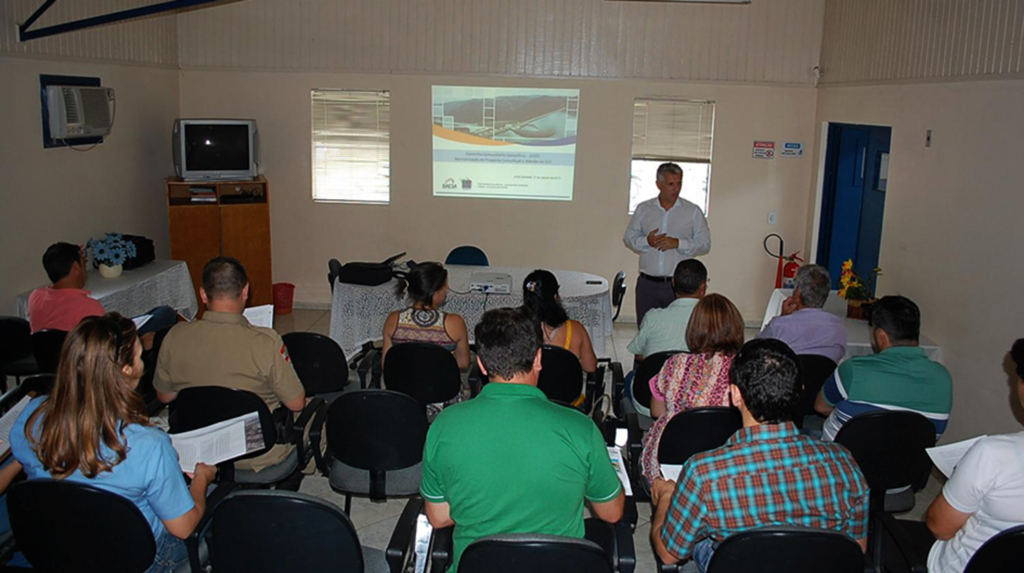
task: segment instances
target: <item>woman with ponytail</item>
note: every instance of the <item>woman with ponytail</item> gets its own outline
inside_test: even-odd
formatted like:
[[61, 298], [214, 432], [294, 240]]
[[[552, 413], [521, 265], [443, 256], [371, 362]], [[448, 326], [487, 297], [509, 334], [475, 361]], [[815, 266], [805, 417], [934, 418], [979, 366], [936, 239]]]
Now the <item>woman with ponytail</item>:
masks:
[[544, 344], [556, 346], [569, 350], [579, 358], [584, 371], [591, 373], [597, 369], [597, 358], [587, 331], [581, 323], [569, 318], [559, 298], [559, 285], [554, 275], [547, 270], [535, 270], [525, 278], [523, 288], [523, 304], [541, 324], [544, 336]]
[[148, 572], [172, 571], [188, 559], [183, 540], [192, 533], [205, 511], [205, 494], [217, 468], [200, 463], [196, 466], [191, 486], [187, 486], [181, 471], [177, 454], [165, 432], [150, 426], [144, 403], [135, 389], [143, 373], [142, 348], [134, 323], [116, 313], [84, 318], [68, 335], [64, 344], [52, 394], [32, 399], [16, 421], [10, 437], [13, 456], [22, 464], [29, 480], [50, 478], [88, 484], [127, 498], [139, 508], [151, 527], [157, 547], [156, 557]]

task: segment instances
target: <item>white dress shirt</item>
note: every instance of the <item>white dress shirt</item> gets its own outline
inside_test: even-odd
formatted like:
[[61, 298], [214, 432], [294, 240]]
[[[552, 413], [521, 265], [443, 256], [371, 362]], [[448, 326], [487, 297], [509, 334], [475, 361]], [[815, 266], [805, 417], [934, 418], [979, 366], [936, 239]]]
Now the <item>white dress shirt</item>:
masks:
[[[640, 255], [639, 271], [647, 275], [658, 277], [666, 277], [672, 275], [678, 262], [708, 253], [711, 247], [710, 231], [702, 211], [694, 204], [681, 198], [667, 211], [663, 209], [657, 196], [639, 204], [624, 234], [623, 241], [628, 248]], [[679, 240], [678, 248], [661, 252], [647, 243], [647, 235], [659, 228], [658, 234], [664, 233]]]

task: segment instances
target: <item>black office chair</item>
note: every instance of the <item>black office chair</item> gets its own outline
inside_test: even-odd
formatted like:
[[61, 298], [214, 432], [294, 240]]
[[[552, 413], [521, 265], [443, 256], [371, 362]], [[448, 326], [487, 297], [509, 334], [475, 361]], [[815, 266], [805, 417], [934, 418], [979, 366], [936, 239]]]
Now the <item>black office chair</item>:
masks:
[[[621, 397], [620, 408], [626, 416], [628, 433], [627, 446], [631, 475], [636, 479], [640, 475], [639, 462], [642, 451], [642, 444], [643, 438], [653, 422], [649, 414], [650, 403], [652, 397], [649, 384], [650, 379], [658, 375], [666, 361], [679, 352], [667, 351], [653, 354], [645, 358], [636, 369], [632, 383], [632, 401], [625, 396]], [[646, 492], [642, 489], [638, 490], [634, 489], [634, 494], [641, 500], [646, 500]]]
[[797, 355], [802, 390], [800, 399], [793, 414], [793, 422], [798, 428], [802, 428], [805, 417], [817, 414], [814, 408], [815, 401], [824, 384], [837, 368], [837, 364], [829, 358], [820, 355], [806, 354]]
[[612, 320], [616, 321], [620, 313], [623, 300], [627, 290], [627, 287], [625, 283], [626, 275], [624, 271], [619, 271], [614, 278], [611, 291], [612, 305], [616, 310]]
[[422, 454], [428, 427], [425, 405], [408, 395], [390, 390], [359, 390], [343, 394], [329, 406], [326, 416], [327, 458], [318, 461], [318, 466], [323, 474], [328, 476], [331, 487], [345, 495], [345, 512], [350, 513], [352, 495], [368, 495], [372, 501], [383, 501], [390, 497], [412, 496], [418, 494], [421, 475]]
[[461, 387], [461, 376], [458, 364], [452, 353], [439, 346], [425, 343], [402, 343], [393, 345], [388, 351], [383, 370], [384, 385], [387, 389], [403, 393], [413, 397], [422, 404], [442, 403], [455, 398]]
[[[323, 399], [315, 398], [309, 402], [299, 417], [288, 429], [290, 435], [279, 435], [272, 413], [263, 400], [251, 392], [220, 387], [209, 386], [188, 388], [180, 391], [177, 397], [170, 405], [169, 427], [172, 434], [198, 429], [253, 412], [258, 412], [265, 448], [217, 465], [221, 482], [267, 486], [278, 484], [278, 486], [297, 489], [299, 483], [293, 483], [298, 471], [308, 463], [308, 450], [319, 451], [318, 444], [311, 444], [309, 450], [306, 449], [303, 435], [306, 424], [323, 406]], [[260, 456], [277, 443], [290, 443], [296, 447], [281, 462], [258, 472], [251, 470], [235, 468], [235, 462]], [[290, 477], [294, 479], [283, 484]]]
[[343, 351], [335, 340], [321, 334], [309, 332], [292, 332], [282, 337], [287, 348], [293, 366], [305, 390], [307, 397], [320, 396], [330, 401], [341, 393], [349, 381], [347, 362]]
[[542, 367], [538, 380], [538, 387], [551, 401], [571, 407], [583, 394], [586, 387], [583, 368], [578, 358], [570, 351], [563, 348], [544, 344], [542, 348]]
[[18, 546], [36, 571], [104, 571], [134, 573], [146, 571], [153, 563], [157, 546], [148, 522], [138, 508], [128, 499], [92, 486], [65, 480], [33, 480], [17, 483], [10, 488], [7, 499], [11, 525]]
[[1006, 570], [1007, 565], [1015, 563], [1020, 564], [1024, 561], [1024, 524], [1004, 530], [985, 542], [972, 557], [965, 568], [964, 573], [987, 573]]
[[745, 531], [728, 537], [718, 546], [709, 564], [708, 573], [747, 573], [751, 571], [762, 573], [818, 573], [824, 571], [831, 573], [862, 573], [864, 569], [864, 558], [859, 545], [853, 539], [839, 532], [817, 529], [793, 527], [767, 527]]
[[328, 261], [329, 271], [327, 276], [332, 294], [333, 293], [335, 284], [339, 275], [340, 275], [342, 264], [336, 259], [333, 258]]
[[711, 450], [724, 445], [732, 435], [742, 428], [742, 417], [738, 409], [731, 407], [706, 407], [688, 410], [677, 414], [671, 418], [665, 427], [658, 445], [658, 464], [682, 465], [695, 454]]
[[6, 376], [13, 376], [19, 385], [22, 377], [38, 373], [38, 368], [33, 353], [30, 325], [28, 321], [21, 318], [9, 316], [0, 316], [0, 388], [5, 392], [7, 391]]
[[875, 572], [882, 573], [882, 548], [881, 521], [884, 516], [886, 491], [907, 486], [918, 490], [925, 484], [932, 467], [932, 463], [925, 450], [934, 446], [936, 441], [935, 426], [926, 418], [918, 413], [903, 411], [880, 411], [861, 414], [853, 417], [842, 426], [835, 438], [835, 442], [844, 446], [850, 451], [865, 477], [871, 490], [869, 540], [868, 554]]
[[63, 344], [68, 333], [65, 331], [53, 329], [45, 329], [32, 334], [32, 346], [33, 352], [39, 373], [47, 373], [54, 374], [57, 372]]
[[632, 386], [632, 404], [625, 410], [633, 410], [642, 415], [649, 418], [650, 404], [652, 396], [649, 384], [650, 379], [658, 375], [667, 360], [674, 355], [680, 353], [675, 351], [657, 352], [643, 359], [636, 369]]
[[447, 256], [445, 261], [445, 265], [460, 265], [483, 266], [489, 266], [489, 262], [487, 257], [483, 250], [478, 247], [467, 245], [454, 248]]
[[[389, 571], [384, 552], [361, 545], [355, 528], [348, 515], [331, 502], [310, 495], [293, 492], [263, 490], [234, 492], [222, 502], [212, 516], [209, 546], [210, 564], [215, 571], [243, 571], [251, 573], [289, 571], [315, 571], [378, 572]], [[410, 544], [409, 532], [415, 529], [415, 515], [402, 514], [388, 548], [389, 552], [397, 551], [399, 557], [390, 571], [399, 573]]]

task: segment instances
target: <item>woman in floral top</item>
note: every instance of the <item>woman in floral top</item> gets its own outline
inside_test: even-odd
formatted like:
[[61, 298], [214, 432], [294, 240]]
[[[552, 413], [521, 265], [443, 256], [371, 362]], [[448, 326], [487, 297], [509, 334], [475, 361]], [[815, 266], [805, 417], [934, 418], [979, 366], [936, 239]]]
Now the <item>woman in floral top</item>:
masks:
[[744, 342], [744, 322], [738, 310], [731, 301], [719, 294], [706, 295], [695, 307], [686, 330], [686, 341], [690, 352], [677, 354], [667, 360], [660, 373], [649, 381], [652, 393], [651, 408], [652, 416], [657, 418], [644, 439], [641, 461], [643, 476], [651, 483], [662, 475], [657, 456], [660, 439], [666, 425], [675, 414], [694, 408], [729, 405], [729, 376], [732, 360]]

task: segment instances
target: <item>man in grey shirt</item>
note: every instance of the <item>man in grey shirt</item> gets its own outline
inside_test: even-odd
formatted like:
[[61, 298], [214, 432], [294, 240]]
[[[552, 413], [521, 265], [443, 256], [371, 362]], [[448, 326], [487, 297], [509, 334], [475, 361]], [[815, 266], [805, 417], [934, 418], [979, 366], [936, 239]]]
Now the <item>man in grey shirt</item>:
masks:
[[823, 266], [808, 264], [798, 270], [795, 277], [793, 294], [784, 301], [781, 315], [771, 320], [758, 337], [779, 339], [789, 345], [796, 354], [813, 354], [826, 356], [838, 364], [845, 356], [847, 341], [847, 331], [844, 319], [822, 310], [830, 292], [831, 282], [828, 272]]

